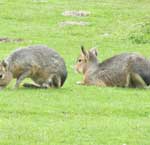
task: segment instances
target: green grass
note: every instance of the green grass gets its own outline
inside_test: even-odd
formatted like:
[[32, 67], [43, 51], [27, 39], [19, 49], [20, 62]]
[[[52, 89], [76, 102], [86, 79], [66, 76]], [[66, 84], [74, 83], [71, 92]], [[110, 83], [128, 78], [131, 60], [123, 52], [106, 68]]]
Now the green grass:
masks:
[[[109, 57], [122, 52], [138, 52], [150, 58], [150, 32], [149, 28], [150, 20], [150, 4], [149, 0], [127, 0], [129, 1], [118, 0], [48, 0], [48, 2], [34, 2], [31, 0], [0, 0], [0, 37], [19, 38], [25, 39], [23, 42], [15, 43], [11, 42], [7, 43], [0, 43], [0, 59], [4, 59], [15, 49], [19, 47], [35, 44], [47, 44], [49, 47], [54, 48], [63, 56], [66, 62], [68, 70], [68, 78], [63, 88], [59, 89], [38, 90], [34, 89], [26, 89], [21, 86], [18, 90], [13, 89], [14, 81], [4, 90], [0, 92], [0, 144], [3, 145], [124, 145], [150, 145], [150, 90], [136, 89], [111, 88], [89, 87], [76, 85], [75, 82], [83, 78], [74, 72], [73, 66], [80, 51], [80, 45], [84, 45], [88, 48], [96, 46], [99, 51], [99, 59], [101, 61]], [[60, 14], [66, 10], [86, 10], [91, 12], [91, 15], [87, 17], [65, 17]], [[92, 23], [88, 26], [81, 27], [79, 26], [71, 26], [61, 27], [59, 23], [66, 20], [75, 21], [84, 21]]]

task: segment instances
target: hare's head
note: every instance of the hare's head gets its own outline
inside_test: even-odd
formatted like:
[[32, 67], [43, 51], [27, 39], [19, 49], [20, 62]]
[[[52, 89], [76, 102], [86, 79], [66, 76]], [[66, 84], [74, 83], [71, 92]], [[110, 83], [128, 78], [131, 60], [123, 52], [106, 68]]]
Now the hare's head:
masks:
[[7, 71], [6, 64], [3, 60], [1, 63], [0, 61], [0, 87], [3, 87], [8, 85], [8, 84], [12, 78], [12, 77], [11, 73]]
[[5, 78], [6, 68], [6, 66], [3, 60], [1, 63], [0, 61], [0, 80]]
[[81, 53], [76, 62], [75, 68], [77, 72], [81, 73], [85, 73], [85, 72], [91, 65], [96, 64], [98, 63], [97, 54], [98, 54], [96, 49], [94, 48], [93, 48], [88, 51], [85, 50], [83, 46], [81, 46]]

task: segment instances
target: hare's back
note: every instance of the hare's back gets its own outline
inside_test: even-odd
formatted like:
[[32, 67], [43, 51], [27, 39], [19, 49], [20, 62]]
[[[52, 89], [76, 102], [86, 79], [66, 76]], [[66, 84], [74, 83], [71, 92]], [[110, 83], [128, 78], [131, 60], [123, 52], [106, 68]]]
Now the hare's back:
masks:
[[43, 45], [35, 45], [33, 46], [26, 47], [24, 48], [18, 49], [15, 51], [8, 57], [6, 61], [12, 66], [13, 65], [30, 66], [37, 65], [42, 67], [47, 66], [63, 64], [64, 62], [64, 61], [58, 53], [54, 50]]

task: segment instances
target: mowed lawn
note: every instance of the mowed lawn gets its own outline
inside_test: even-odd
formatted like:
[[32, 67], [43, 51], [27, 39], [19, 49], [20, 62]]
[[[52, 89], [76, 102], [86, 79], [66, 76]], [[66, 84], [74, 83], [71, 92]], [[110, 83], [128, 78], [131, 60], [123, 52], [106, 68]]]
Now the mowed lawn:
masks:
[[[12, 81], [7, 88], [0, 92], [0, 145], [150, 145], [150, 90], [139, 89], [111, 88], [89, 87], [76, 85], [76, 82], [82, 79], [82, 76], [74, 72], [74, 65], [80, 52], [80, 46], [83, 45], [87, 48], [97, 47], [99, 54], [99, 60], [101, 61], [116, 54], [124, 52], [138, 52], [150, 58], [150, 0], [58, 0], [0, 0], [0, 38], [9, 38], [9, 41], [4, 41], [0, 42], [0, 60], [6, 58], [11, 52], [17, 48], [35, 44], [45, 44], [59, 52], [65, 60], [68, 71], [68, 77], [64, 86], [60, 89], [26, 89], [21, 86], [18, 90], [14, 89], [15, 80]], [[63, 16], [62, 13], [67, 10], [82, 10], [90, 12], [90, 15], [85, 17], [79, 17]], [[66, 21], [89, 22], [88, 26], [78, 26], [74, 25], [68, 26], [62, 26], [61, 23]], [[24, 41], [14, 41], [20, 39]], [[30, 81], [28, 78], [24, 82]]]

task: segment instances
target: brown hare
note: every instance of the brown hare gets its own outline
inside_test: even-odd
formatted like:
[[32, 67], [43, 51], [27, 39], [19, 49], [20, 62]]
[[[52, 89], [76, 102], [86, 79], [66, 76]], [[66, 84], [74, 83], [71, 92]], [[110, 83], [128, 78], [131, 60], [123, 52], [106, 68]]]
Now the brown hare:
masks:
[[83, 46], [81, 48], [81, 53], [77, 60], [75, 67], [76, 71], [83, 74], [84, 78], [82, 82], [78, 82], [78, 84], [85, 85], [93, 85], [105, 87], [105, 86], [118, 87], [132, 87], [143, 88], [147, 87], [150, 83], [150, 62], [144, 57], [138, 54], [134, 53], [123, 53], [112, 57], [103, 61], [104, 62], [99, 63], [98, 61], [97, 54], [98, 54], [96, 50], [92, 49], [88, 51], [85, 50]]
[[12, 78], [17, 78], [16, 82], [15, 87], [18, 88], [20, 84], [24, 79], [28, 77], [32, 79], [35, 83], [36, 84], [24, 84], [25, 87], [37, 87], [42, 88], [53, 87], [57, 87], [55, 88], [61, 87], [64, 83], [67, 77], [67, 73], [66, 66], [64, 60], [55, 50], [51, 49], [46, 46], [42, 45], [35, 45], [33, 46], [26, 47], [24, 48], [18, 49], [15, 51], [7, 58], [0, 63], [0, 84], [1, 88], [2, 88], [8, 85]]

